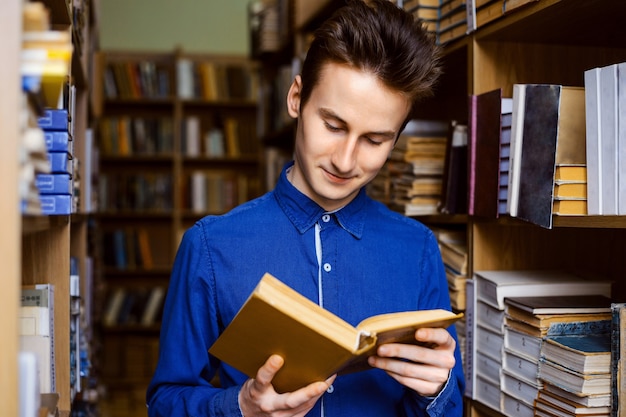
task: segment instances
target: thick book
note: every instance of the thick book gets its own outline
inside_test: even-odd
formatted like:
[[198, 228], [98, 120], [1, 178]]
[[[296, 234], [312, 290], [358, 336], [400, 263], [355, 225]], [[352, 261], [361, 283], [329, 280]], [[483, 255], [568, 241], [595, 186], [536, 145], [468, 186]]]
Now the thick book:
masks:
[[608, 374], [610, 371], [611, 352], [610, 347], [610, 334], [588, 334], [584, 335], [574, 335], [552, 336], [546, 338], [542, 346], [541, 353], [544, 359], [556, 363], [558, 363], [573, 371], [583, 374]]
[[[572, 397], [565, 397], [562, 393], [556, 394], [546, 389], [544, 389], [539, 391], [537, 401], [538, 402], [537, 407], [544, 408], [548, 410], [555, 410], [558, 412], [565, 412], [567, 416], [574, 415], [589, 415], [593, 416], [602, 415], [608, 415], [610, 409], [610, 405], [593, 406], [589, 406], [581, 404], [569, 398]], [[561, 392], [567, 393], [567, 391], [562, 390]], [[545, 385], [551, 387], [551, 385]]]
[[540, 358], [540, 377], [544, 382], [556, 385], [561, 388], [579, 395], [598, 394], [606, 394], [610, 392], [611, 378], [610, 373], [600, 374], [584, 374], [573, 371], [562, 365]]
[[626, 354], [624, 353], [626, 348], [626, 332], [623, 331], [626, 321], [626, 303], [613, 303], [611, 307], [611, 312], [612, 316], [611, 323], [611, 390], [610, 394], [612, 404], [611, 417], [622, 417], [626, 416], [626, 396], [620, 394], [626, 392]]
[[479, 299], [499, 309], [504, 310], [504, 298], [511, 297], [546, 295], [575, 295], [594, 294], [611, 296], [611, 282], [607, 280], [587, 279], [565, 271], [557, 270], [482, 270], [473, 272], [477, 282], [477, 295]]
[[209, 353], [252, 377], [271, 355], [279, 353], [286, 361], [273, 380], [274, 388], [280, 392], [294, 391], [316, 381], [323, 381], [335, 373], [345, 373], [368, 369], [367, 358], [375, 353], [378, 346], [388, 343], [416, 343], [414, 336], [416, 329], [426, 327], [448, 327], [463, 316], [443, 309], [401, 312], [378, 315], [366, 319], [355, 327], [311, 301], [269, 274], [265, 274], [233, 320], [210, 348]]
[[[546, 384], [542, 390], [545, 394], [554, 396], [581, 406], [593, 408], [596, 407], [611, 407], [611, 400], [610, 395], [604, 394], [598, 394], [583, 396], [578, 396], [570, 392], [550, 384]], [[542, 396], [541, 392], [538, 396]]]
[[587, 201], [586, 199], [555, 199], [552, 204], [553, 210], [553, 215], [566, 215], [581, 216], [589, 214], [588, 212]]
[[[618, 161], [622, 161], [626, 160], [626, 62], [622, 62], [617, 65], [618, 78], [617, 83], [617, 131], [618, 153]], [[618, 215], [626, 215], [626, 164], [622, 163], [618, 163], [618, 180]]]
[[469, 100], [468, 145], [469, 155], [468, 178], [468, 214], [490, 218], [498, 218], [498, 200], [500, 165], [500, 150], [502, 127], [502, 114], [510, 111], [511, 99], [503, 98], [501, 88], [477, 95], [470, 95]]
[[600, 127], [600, 174], [602, 177], [601, 191], [602, 195], [602, 215], [618, 215], [618, 167], [621, 165], [618, 159], [619, 154], [618, 149], [619, 149], [617, 136], [618, 130], [618, 100], [617, 96], [618, 86], [617, 63], [600, 68], [600, 99], [599, 103], [600, 109], [599, 113], [600, 117], [599, 121]]
[[593, 68], [584, 72], [585, 101], [586, 133], [586, 156], [588, 192], [588, 213], [591, 215], [603, 215], [602, 189], [603, 175], [602, 175], [601, 152], [602, 145], [601, 143], [600, 104], [601, 100], [600, 93], [600, 68]]
[[440, 211], [445, 214], [467, 214], [467, 192], [468, 180], [467, 176], [468, 150], [467, 126], [456, 123], [453, 128], [448, 143], [445, 160], [443, 175]]
[[528, 84], [525, 88], [524, 111], [518, 137], [516, 166], [517, 170], [511, 181], [517, 183], [517, 208], [515, 216], [522, 219], [546, 228], [552, 228], [553, 200], [555, 170], [556, 164], [585, 164], [585, 93], [583, 88], [549, 84]]
[[586, 182], [571, 182], [555, 181], [554, 191], [554, 195], [555, 199], [579, 199], [586, 200], [587, 196], [587, 187]]
[[508, 314], [512, 306], [531, 314], [564, 314], [597, 313], [611, 313], [611, 298], [605, 296], [589, 294], [587, 295], [544, 295], [529, 297], [510, 297], [506, 299], [507, 309]]
[[56, 392], [55, 344], [54, 317], [54, 284], [36, 284], [34, 285], [23, 285], [21, 292], [20, 335], [20, 350], [27, 352], [33, 352], [37, 357], [40, 392]]
[[559, 182], [581, 182], [585, 183], [588, 175], [587, 166], [584, 164], [558, 164], [555, 169], [555, 181]]

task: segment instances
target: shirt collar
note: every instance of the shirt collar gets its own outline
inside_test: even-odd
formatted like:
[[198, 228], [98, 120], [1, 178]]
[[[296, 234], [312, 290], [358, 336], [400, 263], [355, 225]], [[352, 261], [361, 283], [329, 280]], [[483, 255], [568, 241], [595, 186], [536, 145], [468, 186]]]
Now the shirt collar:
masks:
[[[279, 205], [287, 217], [300, 233], [304, 233], [316, 223], [327, 212], [315, 202], [301, 192], [291, 184], [287, 178], [287, 170], [293, 166], [293, 160], [284, 166], [275, 188], [274, 193]], [[363, 187], [354, 199], [344, 207], [333, 213], [336, 217], [341, 227], [358, 239], [362, 238], [366, 216], [366, 205], [369, 199]]]

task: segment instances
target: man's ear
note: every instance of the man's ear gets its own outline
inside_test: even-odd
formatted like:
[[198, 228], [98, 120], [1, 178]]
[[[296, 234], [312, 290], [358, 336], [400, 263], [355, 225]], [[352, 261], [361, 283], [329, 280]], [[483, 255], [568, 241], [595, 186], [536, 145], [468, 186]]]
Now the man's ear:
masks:
[[300, 75], [296, 75], [292, 83], [288, 92], [287, 99], [287, 106], [289, 115], [294, 119], [298, 118], [300, 112], [301, 92], [302, 83]]

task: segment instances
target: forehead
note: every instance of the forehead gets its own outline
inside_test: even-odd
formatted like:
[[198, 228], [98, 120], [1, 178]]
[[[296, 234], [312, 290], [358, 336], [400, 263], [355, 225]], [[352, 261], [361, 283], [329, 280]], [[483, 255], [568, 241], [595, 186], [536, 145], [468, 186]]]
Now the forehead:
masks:
[[408, 114], [410, 107], [410, 103], [406, 96], [399, 92], [388, 87], [372, 72], [358, 69], [342, 64], [329, 63], [323, 66], [318, 82], [313, 90], [308, 104], [317, 109], [323, 108], [327, 109], [348, 123], [358, 123], [362, 125], [372, 126], [376, 129], [391, 130], [398, 130]]

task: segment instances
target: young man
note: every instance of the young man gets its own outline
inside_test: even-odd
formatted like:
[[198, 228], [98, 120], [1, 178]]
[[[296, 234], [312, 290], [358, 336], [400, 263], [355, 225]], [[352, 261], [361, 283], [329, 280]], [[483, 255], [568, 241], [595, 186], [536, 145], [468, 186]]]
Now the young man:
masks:
[[[435, 347], [394, 344], [383, 345], [370, 361], [371, 370], [330, 378], [289, 393], [276, 393], [271, 380], [284, 362], [278, 354], [270, 357], [251, 379], [206, 353], [240, 308], [265, 271], [354, 325], [374, 313], [450, 307], [444, 270], [435, 237], [425, 226], [390, 210], [367, 197], [364, 187], [379, 172], [407, 121], [414, 102], [430, 93], [439, 72], [437, 47], [410, 15], [385, 0], [351, 2], [322, 26], [310, 48], [300, 76], [295, 78], [287, 96], [288, 113], [297, 120], [294, 161], [285, 167], [274, 190], [221, 216], [209, 216], [196, 223], [185, 235], [175, 261], [163, 317], [159, 363], [147, 395], [150, 416], [322, 416], [326, 417], [409, 416], [461, 416], [464, 381], [454, 330], [420, 329], [414, 337]], [[220, 388], [209, 384], [216, 372], [220, 379]]]

